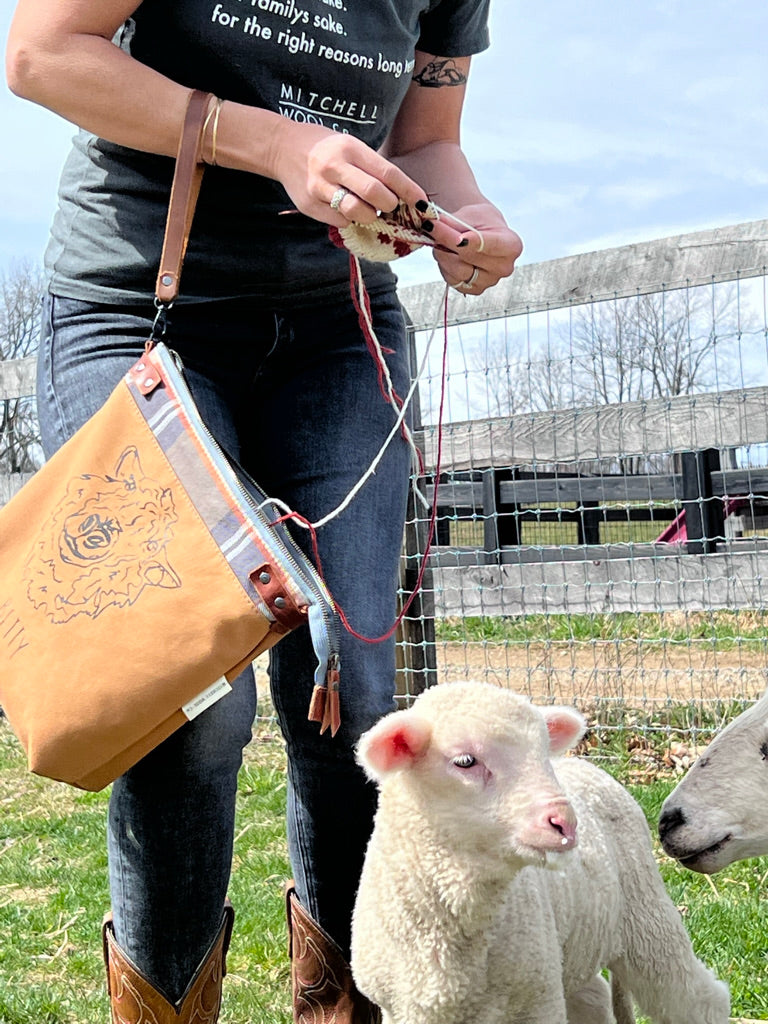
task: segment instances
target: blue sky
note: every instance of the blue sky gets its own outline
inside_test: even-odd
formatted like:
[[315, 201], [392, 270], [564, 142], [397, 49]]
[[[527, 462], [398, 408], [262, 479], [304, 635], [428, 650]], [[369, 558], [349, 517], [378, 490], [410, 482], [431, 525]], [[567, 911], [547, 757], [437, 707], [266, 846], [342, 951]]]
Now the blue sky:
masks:
[[[650, 0], [642, 4], [625, 0], [541, 0], [537, 3], [494, 0], [492, 7], [492, 49], [474, 60], [463, 128], [463, 142], [481, 185], [524, 239], [526, 263], [661, 236], [766, 217], [768, 208], [768, 73], [764, 49], [768, 33], [767, 0]], [[0, 267], [15, 257], [40, 257], [55, 201], [56, 181], [73, 129], [54, 115], [12, 97], [5, 87], [0, 93], [3, 145], [0, 150]], [[425, 252], [399, 262], [396, 269], [404, 285], [437, 278], [430, 258]], [[13, 4], [5, 0], [0, 11], [0, 33], [5, 39]]]

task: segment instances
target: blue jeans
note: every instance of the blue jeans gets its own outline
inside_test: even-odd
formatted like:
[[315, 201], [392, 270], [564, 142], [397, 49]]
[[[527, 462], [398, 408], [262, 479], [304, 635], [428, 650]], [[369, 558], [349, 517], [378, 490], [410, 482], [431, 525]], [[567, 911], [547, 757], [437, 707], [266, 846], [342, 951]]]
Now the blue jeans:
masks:
[[[367, 467], [391, 429], [395, 415], [380, 395], [374, 363], [368, 352], [349, 297], [317, 308], [266, 312], [243, 299], [174, 306], [166, 342], [180, 354], [202, 416], [221, 444], [239, 459], [267, 492], [314, 521], [337, 506]], [[114, 783], [109, 808], [109, 867], [116, 938], [129, 957], [172, 1000], [180, 997], [219, 927], [231, 868], [237, 775], [255, 716], [256, 693], [251, 670], [239, 677], [232, 693], [177, 732]], [[341, 639], [342, 727], [333, 740], [307, 719], [315, 661], [306, 627], [286, 636], [271, 653], [270, 674], [273, 700], [286, 744], [288, 760], [288, 850], [300, 901], [348, 954], [351, 911], [377, 799], [354, 759], [353, 748], [361, 733], [394, 707], [394, 640], [370, 646], [344, 632]], [[151, 326], [153, 308], [97, 305], [60, 297], [46, 298], [38, 378], [38, 401], [44, 449], [49, 456], [96, 410], [142, 350]], [[396, 611], [396, 584], [408, 486], [409, 452], [398, 434], [374, 476], [346, 511], [317, 532], [321, 559], [328, 586], [359, 632], [377, 637], [391, 625]], [[376, 334], [385, 348], [395, 389], [404, 395], [409, 381], [403, 316], [393, 290], [371, 297]], [[296, 528], [295, 538], [309, 552], [309, 534]]]

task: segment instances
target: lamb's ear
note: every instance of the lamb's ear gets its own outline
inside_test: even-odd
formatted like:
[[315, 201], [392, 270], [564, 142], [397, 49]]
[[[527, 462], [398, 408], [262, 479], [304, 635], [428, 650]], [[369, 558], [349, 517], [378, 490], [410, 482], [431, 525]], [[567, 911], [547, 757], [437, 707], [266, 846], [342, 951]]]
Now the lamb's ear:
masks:
[[409, 711], [397, 711], [386, 716], [372, 728], [362, 736], [357, 748], [357, 759], [372, 779], [378, 780], [390, 772], [410, 767], [426, 753], [429, 745], [432, 731], [429, 723], [423, 719], [415, 716]]
[[550, 750], [552, 755], [558, 755], [576, 745], [586, 731], [586, 722], [582, 715], [573, 708], [562, 706], [545, 706], [539, 708], [545, 719], [550, 741]]

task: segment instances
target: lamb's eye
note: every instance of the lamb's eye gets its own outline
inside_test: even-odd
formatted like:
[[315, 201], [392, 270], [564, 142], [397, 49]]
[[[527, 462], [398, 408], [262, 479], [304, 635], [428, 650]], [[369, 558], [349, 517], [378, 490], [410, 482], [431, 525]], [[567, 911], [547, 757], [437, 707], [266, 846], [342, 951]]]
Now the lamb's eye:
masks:
[[466, 769], [470, 768], [476, 764], [476, 759], [473, 755], [466, 753], [458, 755], [452, 759], [452, 763], [459, 768]]
[[761, 756], [763, 760], [768, 760], [768, 741], [766, 741], [761, 744], [760, 751]]

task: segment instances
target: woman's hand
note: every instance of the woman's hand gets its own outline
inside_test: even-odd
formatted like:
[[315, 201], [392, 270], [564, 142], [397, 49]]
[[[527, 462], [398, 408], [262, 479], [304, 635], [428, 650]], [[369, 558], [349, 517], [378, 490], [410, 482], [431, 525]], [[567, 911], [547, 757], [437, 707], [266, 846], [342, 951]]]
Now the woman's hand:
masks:
[[[401, 202], [411, 206], [427, 202], [426, 191], [398, 166], [353, 136], [336, 133], [321, 126], [300, 124], [285, 119], [275, 132], [271, 155], [270, 176], [280, 181], [298, 210], [313, 219], [342, 229], [350, 223], [369, 224], [376, 220], [380, 211], [390, 212]], [[445, 281], [465, 293], [478, 295], [511, 273], [522, 250], [522, 242], [493, 204], [481, 198], [431, 222], [429, 234], [438, 247], [432, 250]]]
[[[465, 206], [442, 218], [435, 226], [431, 234], [435, 241], [455, 248], [455, 242], [446, 242], [443, 236], [457, 228], [462, 231], [461, 244], [455, 253], [436, 248], [433, 252], [444, 280], [450, 285], [465, 294], [479, 295], [512, 273], [523, 248], [523, 244], [519, 236], [509, 228], [499, 210], [488, 201]], [[470, 225], [472, 230], [463, 229], [459, 222]]]
[[[373, 222], [381, 211], [390, 212], [401, 202], [412, 205], [427, 199], [424, 189], [393, 163], [353, 136], [334, 132], [321, 126], [300, 124], [284, 119], [284, 124], [275, 132], [271, 176], [280, 181], [298, 210], [308, 216], [327, 224], [342, 228], [353, 222], [364, 224]], [[447, 235], [453, 245], [460, 241], [460, 231], [450, 228]], [[344, 190], [339, 199], [337, 192]]]

